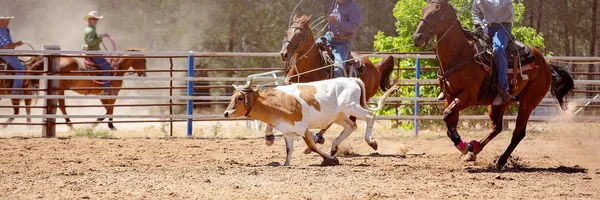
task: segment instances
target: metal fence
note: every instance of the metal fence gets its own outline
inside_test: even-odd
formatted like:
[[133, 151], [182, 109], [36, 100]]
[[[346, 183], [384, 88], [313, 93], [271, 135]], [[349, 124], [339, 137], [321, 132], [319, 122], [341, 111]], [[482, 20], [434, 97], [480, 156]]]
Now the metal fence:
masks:
[[[44, 110], [43, 115], [16, 116], [3, 113], [0, 118], [43, 118], [43, 123], [0, 123], [0, 125], [38, 125], [43, 127], [42, 132], [43, 137], [55, 137], [56, 125], [63, 125], [67, 123], [55, 122], [59, 118], [77, 118], [84, 119], [113, 118], [121, 120], [100, 123], [126, 123], [159, 122], [171, 123], [171, 135], [174, 122], [186, 122], [188, 137], [193, 134], [193, 121], [219, 121], [226, 120], [220, 115], [194, 113], [195, 106], [208, 105], [225, 105], [230, 101], [229, 93], [225, 92], [218, 96], [209, 94], [194, 95], [195, 89], [231, 88], [229, 84], [218, 84], [214, 82], [238, 83], [252, 79], [275, 86], [281, 82], [281, 68], [197, 68], [194, 64], [198, 59], [209, 58], [237, 58], [241, 57], [252, 58], [279, 57], [278, 53], [245, 53], [223, 52], [132, 52], [128, 51], [104, 52], [58, 51], [50, 50], [38, 51], [0, 50], [0, 55], [10, 55], [36, 57], [40, 56], [44, 58], [45, 69], [41, 71], [28, 71], [25, 76], [16, 76], [7, 74], [16, 71], [8, 70], [0, 70], [0, 79], [4, 80], [19, 79], [40, 79], [42, 87], [38, 89], [28, 89], [42, 93], [37, 95], [7, 95], [14, 89], [8, 88], [0, 89], [0, 99], [16, 98], [21, 99], [36, 99], [43, 100], [43, 106], [4, 106], [0, 108], [13, 108], [40, 109]], [[123, 58], [169, 59], [169, 68], [143, 70], [151, 75], [144, 77], [65, 76], [65, 73], [74, 73], [80, 71], [68, 72], [59, 72], [58, 65], [59, 57], [90, 57]], [[57, 103], [58, 99], [101, 99], [144, 100], [150, 99], [168, 101], [164, 103], [149, 103], [109, 104], [115, 107], [164, 107], [169, 109], [168, 114], [138, 115], [133, 114], [123, 115], [57, 115]], [[415, 116], [378, 116], [377, 120], [410, 120], [415, 122], [415, 134], [418, 134], [418, 124], [420, 120], [439, 120], [443, 116], [419, 116], [420, 105], [436, 105], [441, 103], [434, 98], [424, 98], [420, 96], [419, 92], [422, 85], [437, 85], [437, 79], [427, 80], [420, 79], [420, 72], [424, 70], [431, 70], [436, 68], [423, 69], [420, 64], [422, 59], [436, 59], [431, 53], [384, 53], [370, 56], [393, 56], [397, 59], [416, 59], [416, 66], [412, 68], [403, 68], [397, 67], [397, 70], [416, 70], [416, 79], [401, 80], [400, 85], [415, 85], [415, 97], [397, 97], [389, 98], [387, 103], [391, 106], [414, 106]], [[120, 90], [169, 90], [169, 95], [98, 96], [87, 96], [75, 95], [67, 96], [57, 95], [60, 90], [97, 90], [105, 88], [60, 88], [57, 80], [111, 80], [134, 81], [161, 81], [168, 82], [168, 86], [150, 87], [125, 87]], [[244, 71], [249, 77], [195, 77], [198, 71], [212, 72], [225, 71]], [[598, 62], [600, 58], [582, 57], [548, 57], [549, 61], [570, 62]], [[581, 101], [583, 107], [600, 102], [598, 98], [589, 98], [579, 96], [571, 101]], [[186, 59], [188, 69], [176, 69], [173, 65], [173, 59]], [[600, 80], [577, 80], [576, 85], [600, 85]], [[597, 116], [581, 116], [573, 118], [577, 120], [594, 121], [600, 120]], [[530, 120], [539, 121], [553, 120], [554, 116], [533, 116]], [[101, 107], [101, 105], [72, 105], [66, 107], [73, 108]], [[461, 119], [487, 119], [487, 116], [461, 116]], [[185, 107], [185, 114], [174, 113], [174, 107]], [[88, 122], [75, 122], [70, 124], [88, 124], [99, 123], [98, 120]], [[575, 91], [591, 95], [597, 91], [579, 90]], [[152, 73], [168, 73], [170, 76], [152, 76]], [[174, 73], [187, 73], [182, 77], [174, 76]], [[184, 95], [178, 95], [175, 91], [184, 91]], [[514, 116], [507, 116], [506, 120], [514, 120]], [[546, 98], [545, 102], [553, 102], [552, 98]], [[208, 84], [194, 84], [199, 82], [208, 82]], [[120, 70], [111, 70], [110, 72], [123, 72]], [[549, 104], [542, 104], [542, 106], [556, 106]], [[136, 73], [141, 70], [128, 70]], [[177, 82], [186, 86], [177, 86]], [[134, 117], [137, 120], [126, 120]]]

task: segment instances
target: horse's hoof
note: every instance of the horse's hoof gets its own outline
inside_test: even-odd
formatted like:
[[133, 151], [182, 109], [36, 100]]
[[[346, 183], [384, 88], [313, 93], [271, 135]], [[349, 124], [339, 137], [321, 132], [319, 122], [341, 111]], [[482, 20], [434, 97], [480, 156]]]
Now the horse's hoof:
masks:
[[371, 143], [368, 145], [374, 149], [374, 150], [378, 150], [378, 145], [376, 141], [373, 141], [373, 143]]
[[303, 152], [304, 154], [308, 154], [312, 153], [312, 150], [310, 148], [306, 148]]
[[465, 162], [476, 161], [477, 156], [476, 154], [472, 152], [468, 152], [464, 157], [464, 159], [463, 159]]
[[495, 165], [496, 169], [498, 170], [502, 170], [506, 164], [507, 160], [502, 158], [503, 157], [501, 157], [497, 159]]
[[340, 164], [338, 159], [334, 157], [335, 158], [330, 159], [324, 158], [323, 162], [320, 164], [323, 166], [336, 166]]
[[454, 146], [460, 151], [462, 155], [466, 155], [468, 151], [468, 147], [467, 143], [461, 140], [461, 141], [458, 145]]

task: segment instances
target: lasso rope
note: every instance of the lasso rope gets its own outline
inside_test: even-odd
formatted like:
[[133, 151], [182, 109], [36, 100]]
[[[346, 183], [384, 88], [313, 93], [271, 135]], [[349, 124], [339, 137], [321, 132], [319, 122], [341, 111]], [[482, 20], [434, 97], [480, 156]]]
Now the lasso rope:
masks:
[[293, 17], [296, 11], [299, 6], [304, 0], [300, 0], [295, 7], [290, 17], [289, 23], [289, 27], [291, 27], [293, 19]]
[[[112, 51], [117, 51], [117, 48], [116, 43], [113, 37], [107, 34], [106, 33], [104, 37], [108, 39], [110, 42], [112, 46]], [[87, 65], [98, 65], [93, 62], [90, 57], [83, 58]], [[93, 80], [91, 80], [95, 83], [101, 85], [111, 82], [110, 80], [105, 81]], [[111, 65], [111, 67], [113, 70], [117, 70], [118, 69], [116, 65], [115, 67], [115, 63], [109, 63], [109, 61], [105, 59], [106, 61], [106, 63], [104, 63], [100, 64], [102, 65], [107, 63]], [[103, 47], [107, 52], [108, 50], [104, 43], [104, 41], [101, 42], [101, 43]], [[111, 76], [115, 76], [117, 73], [118, 72], [114, 72]], [[83, 49], [86, 50], [88, 49]]]
[[[289, 78], [289, 79], [300, 76], [306, 74], [321, 70], [334, 66], [335, 66], [335, 64], [332, 64], [313, 69], [305, 72], [299, 73], [296, 70], [297, 74], [288, 77], [276, 79], [275, 81], [271, 81], [261, 85], [258, 87], [261, 87], [265, 85], [274, 84], [278, 82], [283, 81]], [[389, 53], [396, 50], [401, 49], [408, 47], [413, 45], [404, 45], [406, 46], [397, 47], [378, 52], [377, 52], [370, 54], [366, 54], [358, 56], [352, 59], [348, 59], [344, 61], [340, 62], [343, 63], [349, 62], [355, 59], [368, 57], [372, 57], [383, 53]]]

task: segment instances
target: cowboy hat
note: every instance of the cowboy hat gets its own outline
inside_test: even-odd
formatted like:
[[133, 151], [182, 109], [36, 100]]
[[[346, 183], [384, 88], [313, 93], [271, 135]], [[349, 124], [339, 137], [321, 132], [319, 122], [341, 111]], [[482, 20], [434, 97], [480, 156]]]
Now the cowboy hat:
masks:
[[84, 21], [89, 21], [89, 19], [102, 19], [103, 17], [104, 16], [100, 15], [98, 11], [93, 11], [89, 12], [84, 18]]
[[10, 20], [14, 19], [14, 16], [0, 16], [0, 20]]

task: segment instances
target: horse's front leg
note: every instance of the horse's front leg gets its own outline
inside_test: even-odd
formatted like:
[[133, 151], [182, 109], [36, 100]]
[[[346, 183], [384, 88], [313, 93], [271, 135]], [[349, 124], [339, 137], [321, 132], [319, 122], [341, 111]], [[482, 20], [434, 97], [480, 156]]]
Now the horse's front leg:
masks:
[[447, 135], [451, 140], [456, 148], [464, 155], [467, 154], [470, 145], [461, 139], [461, 137], [458, 132], [457, 128], [459, 117], [459, 112], [469, 106], [467, 105], [468, 99], [466, 93], [459, 93], [456, 98], [452, 100], [448, 98], [446, 101], [446, 108], [444, 112], [444, 120], [447, 126]]

